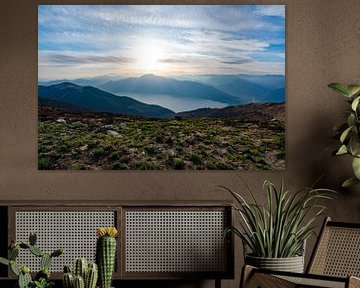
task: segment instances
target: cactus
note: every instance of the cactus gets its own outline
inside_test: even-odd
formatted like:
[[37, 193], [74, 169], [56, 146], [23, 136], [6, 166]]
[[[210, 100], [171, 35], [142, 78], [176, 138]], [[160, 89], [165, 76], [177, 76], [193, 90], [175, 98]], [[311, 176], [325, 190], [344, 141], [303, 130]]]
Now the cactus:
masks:
[[49, 269], [52, 261], [52, 258], [50, 254], [44, 253], [42, 257], [41, 256], [41, 261], [40, 266], [41, 264], [41, 269], [45, 269], [45, 268]]
[[85, 288], [85, 285], [84, 280], [82, 276], [77, 275], [77, 276], [74, 277], [73, 286], [75, 288]]
[[19, 267], [17, 266], [15, 261], [13, 260], [12, 260], [9, 262], [10, 266], [10, 267], [13, 273], [17, 276], [19, 276], [19, 275], [21, 271]]
[[64, 250], [62, 249], [59, 249], [55, 250], [55, 251], [51, 253], [51, 257], [57, 257], [64, 253]]
[[86, 271], [85, 284], [85, 288], [95, 288], [96, 286], [97, 281], [98, 277], [98, 267], [96, 263], [89, 263], [87, 273]]
[[9, 250], [8, 253], [9, 260], [13, 260], [15, 261], [19, 254], [19, 246], [15, 246], [15, 247]]
[[[28, 288], [32, 282], [32, 280], [31, 276], [29, 272], [29, 268], [27, 266], [26, 268], [28, 269], [22, 269], [22, 270], [19, 275], [18, 282], [18, 284], [19, 288]], [[24, 266], [23, 268], [25, 268]]]
[[[50, 273], [49, 268], [51, 264], [52, 258], [59, 256], [63, 253], [63, 249], [59, 249], [50, 254], [45, 253], [35, 246], [37, 237], [35, 233], [31, 233], [29, 237], [29, 244], [23, 242], [17, 243], [15, 241], [11, 241], [8, 253], [8, 259], [0, 257], [0, 263], [9, 266], [12, 271], [18, 278], [18, 284], [19, 288], [40, 287], [50, 287], [53, 282], [50, 281]], [[29, 267], [25, 266], [19, 267], [16, 262], [20, 249], [28, 250], [29, 252], [38, 257], [41, 257], [41, 271], [38, 272], [35, 277], [35, 281], [32, 280]]]
[[32, 232], [31, 232], [29, 236], [29, 243], [31, 246], [35, 246], [37, 241], [37, 237], [36, 233]]
[[84, 279], [85, 279], [86, 273], [88, 267], [88, 263], [86, 258], [79, 258], [75, 261], [74, 272], [75, 276], [80, 276]]
[[8, 259], [1, 257], [0, 258], [0, 263], [6, 265], [7, 267], [10, 263]]
[[[63, 284], [64, 288], [78, 288], [74, 285], [76, 280], [78, 286], [84, 285], [83, 288], [95, 288], [96, 286], [98, 275], [98, 269], [96, 263], [92, 263], [86, 264], [88, 263], [87, 259], [83, 258], [78, 258], [74, 264], [74, 273], [71, 273], [71, 270], [69, 266], [64, 266], [63, 280]], [[80, 279], [81, 277], [82, 281]]]
[[73, 288], [74, 286], [74, 275], [73, 277], [72, 273], [66, 272], [68, 273], [64, 273], [63, 276], [62, 281], [63, 279], [63, 287], [66, 288]]
[[116, 254], [116, 238], [117, 232], [116, 228], [112, 227], [108, 227], [106, 228], [98, 228], [97, 233], [99, 237], [97, 240], [96, 255], [97, 264], [99, 269], [99, 283], [100, 288], [110, 288], [111, 286], [112, 276], [114, 269]]
[[38, 257], [42, 257], [44, 253], [37, 247], [35, 246], [31, 246], [28, 248], [30, 252], [34, 255]]
[[43, 277], [43, 279], [47, 279], [47, 280], [49, 279], [51, 274], [49, 270], [47, 269], [49, 268], [45, 268], [41, 270], [35, 275], [35, 280], [40, 281]]

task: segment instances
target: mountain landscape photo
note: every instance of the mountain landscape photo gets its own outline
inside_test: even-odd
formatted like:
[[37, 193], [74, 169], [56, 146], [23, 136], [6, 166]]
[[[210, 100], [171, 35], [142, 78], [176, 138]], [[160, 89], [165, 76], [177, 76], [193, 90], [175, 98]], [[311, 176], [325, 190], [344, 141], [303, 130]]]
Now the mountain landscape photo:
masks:
[[38, 110], [38, 169], [43, 170], [258, 170], [285, 169], [285, 17], [283, 5], [92, 5], [39, 5], [38, 47], [39, 51]]

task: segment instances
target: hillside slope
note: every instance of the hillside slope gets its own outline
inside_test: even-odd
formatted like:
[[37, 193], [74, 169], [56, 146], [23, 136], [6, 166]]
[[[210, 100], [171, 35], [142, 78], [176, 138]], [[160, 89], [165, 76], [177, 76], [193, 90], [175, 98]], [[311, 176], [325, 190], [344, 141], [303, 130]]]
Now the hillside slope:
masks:
[[97, 112], [104, 112], [115, 113], [133, 116], [139, 116], [159, 118], [167, 118], [173, 116], [174, 112], [158, 105], [149, 105], [125, 96], [117, 96], [94, 87], [88, 86], [85, 87], [66, 82], [49, 86], [38, 86], [38, 97], [44, 101], [44, 99], [53, 100], [59, 103], [61, 102], [69, 106], [78, 108], [76, 109]]

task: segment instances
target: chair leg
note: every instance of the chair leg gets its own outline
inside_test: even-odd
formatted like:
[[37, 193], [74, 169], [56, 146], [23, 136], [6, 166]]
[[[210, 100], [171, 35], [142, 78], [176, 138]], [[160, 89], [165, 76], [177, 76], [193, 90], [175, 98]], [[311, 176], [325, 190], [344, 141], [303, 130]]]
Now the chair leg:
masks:
[[[257, 269], [249, 265], [243, 266], [240, 284], [240, 288], [272, 288], [276, 287], [289, 288], [295, 288], [296, 284], [283, 279], [277, 277], [270, 274], [258, 272], [256, 271]], [[356, 288], [359, 286], [355, 286], [351, 288]]]
[[241, 277], [239, 285], [239, 288], [245, 288], [249, 285], [254, 269], [255, 268], [249, 265], [244, 265], [244, 267], [242, 269]]
[[220, 278], [216, 278], [215, 281], [215, 288], [221, 288], [221, 279]]

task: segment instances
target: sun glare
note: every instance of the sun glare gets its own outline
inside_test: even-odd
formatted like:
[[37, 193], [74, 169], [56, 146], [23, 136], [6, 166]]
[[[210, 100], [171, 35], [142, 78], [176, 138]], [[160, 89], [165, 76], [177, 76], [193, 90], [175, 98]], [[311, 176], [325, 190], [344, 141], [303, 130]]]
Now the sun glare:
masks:
[[146, 73], [166, 73], [166, 63], [162, 62], [162, 60], [166, 59], [166, 50], [163, 44], [158, 41], [154, 40], [150, 40], [144, 39], [135, 49], [135, 55], [134, 55], [136, 63], [137, 68], [142, 71]]

